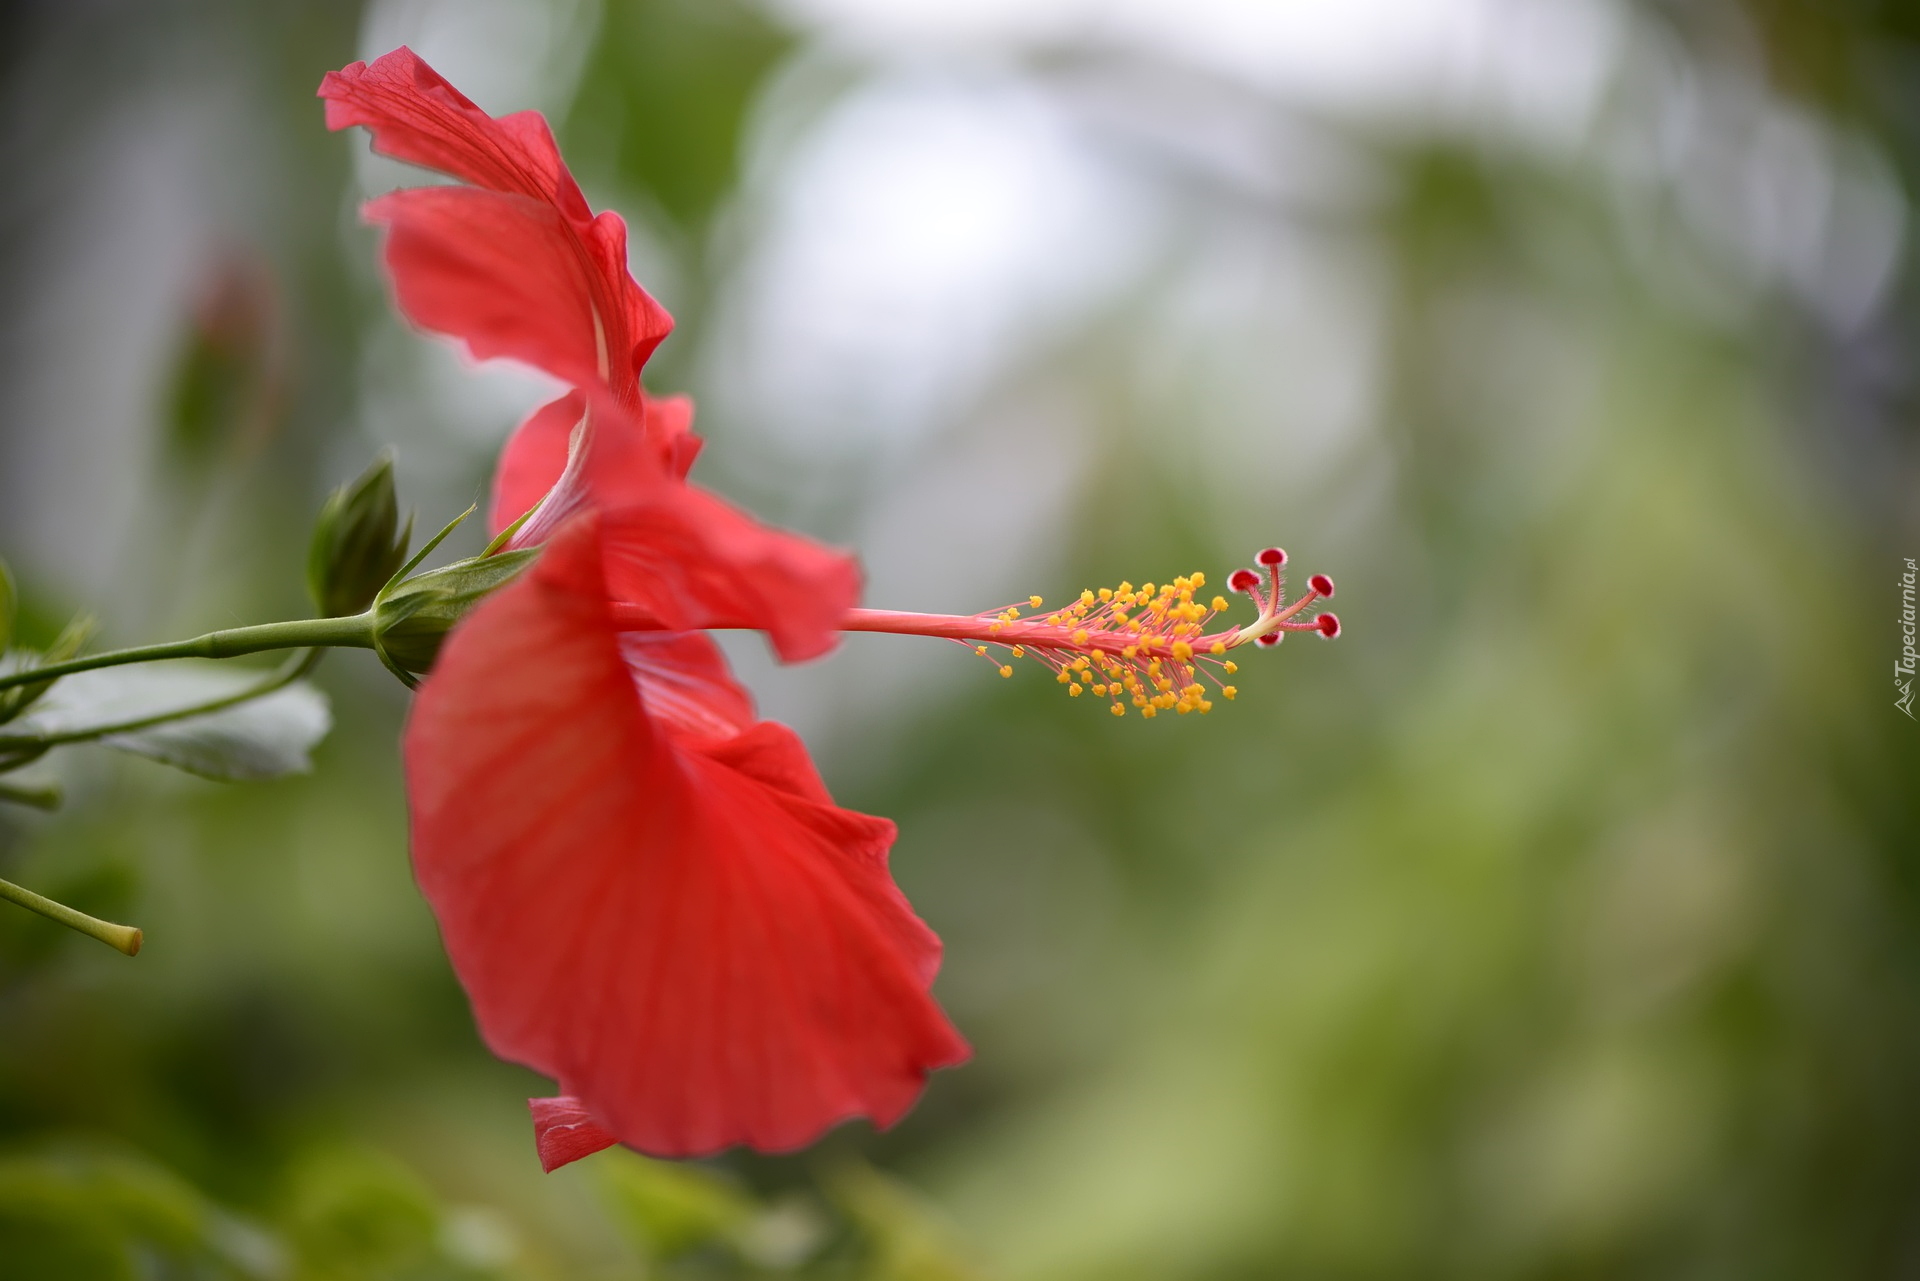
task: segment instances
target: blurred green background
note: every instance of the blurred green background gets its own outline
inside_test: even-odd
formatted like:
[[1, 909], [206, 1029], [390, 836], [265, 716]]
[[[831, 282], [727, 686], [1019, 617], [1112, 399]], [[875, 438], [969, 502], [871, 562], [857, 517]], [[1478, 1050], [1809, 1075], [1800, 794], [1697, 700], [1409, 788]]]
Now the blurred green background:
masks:
[[431, 529], [482, 492], [498, 442], [548, 388], [534, 375], [464, 362], [393, 318], [358, 202], [414, 176], [325, 131], [313, 91], [323, 71], [407, 41], [489, 110], [544, 109], [592, 200], [630, 219], [635, 273], [679, 318], [649, 384], [696, 395], [710, 446], [697, 477], [767, 516], [861, 551], [872, 605], [957, 611], [1203, 569], [1216, 583], [1268, 542], [1339, 581], [1340, 641], [1303, 637], [1243, 663], [1239, 700], [1204, 718], [1114, 721], [1028, 668], [1006, 682], [954, 646], [862, 636], [819, 665], [780, 671], [751, 640], [734, 651], [767, 712], [802, 729], [841, 801], [900, 821], [896, 875], [948, 948], [938, 992], [977, 1051], [890, 1134], [846, 1126], [809, 1153], [667, 1166], [615, 1151], [542, 1176], [522, 1101], [548, 1084], [485, 1054], [408, 872], [396, 739], [406, 695], [364, 654], [321, 668], [339, 722], [309, 777], [229, 788], [76, 748], [34, 767], [69, 790], [64, 813], [0, 812], [0, 874], [147, 931], [138, 959], [0, 907], [0, 1277], [577, 1278], [1822, 1278], [1920, 1275], [1920, 728], [1893, 706], [1904, 558], [1919, 555], [1911, 187], [1920, 170], [1920, 18], [1892, 1], [1092, 0], [276, 0], [15, 3], [0, 11], [0, 548], [21, 580], [28, 641], [91, 609], [117, 644], [298, 615], [307, 525], [326, 491], [394, 442], [404, 498]]

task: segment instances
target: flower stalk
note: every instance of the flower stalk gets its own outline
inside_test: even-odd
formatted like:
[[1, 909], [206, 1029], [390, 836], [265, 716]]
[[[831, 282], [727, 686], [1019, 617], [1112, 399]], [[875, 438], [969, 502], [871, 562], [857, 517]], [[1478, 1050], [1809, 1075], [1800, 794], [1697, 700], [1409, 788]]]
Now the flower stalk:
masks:
[[370, 611], [345, 617], [297, 620], [220, 630], [183, 640], [97, 653], [0, 675], [0, 690], [111, 666], [180, 659], [222, 659], [284, 649], [374, 648], [374, 614]]

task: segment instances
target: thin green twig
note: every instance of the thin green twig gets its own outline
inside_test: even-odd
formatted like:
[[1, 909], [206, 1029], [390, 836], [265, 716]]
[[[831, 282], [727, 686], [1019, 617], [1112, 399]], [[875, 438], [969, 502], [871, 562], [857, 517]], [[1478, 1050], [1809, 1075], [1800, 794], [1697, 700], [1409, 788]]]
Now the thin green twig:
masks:
[[7, 881], [0, 879], [0, 897], [107, 944], [129, 956], [137, 955], [143, 941], [143, 933], [139, 928], [103, 921]]
[[180, 641], [99, 653], [0, 675], [0, 690], [105, 667], [152, 661], [193, 658], [221, 659], [274, 650], [337, 647], [373, 648], [373, 614], [369, 612], [345, 617], [299, 620], [223, 630]]
[[61, 790], [56, 786], [25, 787], [0, 780], [0, 801], [51, 811], [58, 808], [63, 798]]

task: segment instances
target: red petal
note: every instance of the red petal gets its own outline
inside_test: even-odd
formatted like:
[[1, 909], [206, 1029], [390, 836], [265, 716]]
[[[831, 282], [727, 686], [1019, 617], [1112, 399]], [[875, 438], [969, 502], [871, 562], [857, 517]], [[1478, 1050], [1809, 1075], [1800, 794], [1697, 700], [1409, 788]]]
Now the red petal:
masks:
[[[734, 682], [718, 646], [704, 635], [635, 631], [620, 635], [620, 650], [650, 717], [689, 738], [712, 741], [729, 739], [754, 725], [754, 708], [749, 695]], [[823, 788], [818, 798], [824, 804], [832, 803]]]
[[570, 393], [537, 409], [508, 439], [497, 468], [488, 522], [490, 532], [496, 534], [538, 504], [563, 473], [568, 457], [572, 432], [586, 414], [586, 400], [578, 393]]
[[647, 398], [643, 403], [643, 423], [646, 437], [659, 451], [661, 459], [671, 473], [682, 479], [688, 475], [703, 445], [702, 439], [692, 432], [694, 406], [691, 399], [683, 394], [659, 398]]
[[862, 576], [856, 559], [803, 538], [767, 527], [708, 492], [690, 485], [664, 492], [651, 501], [605, 512], [603, 523], [607, 582], [614, 597], [628, 607], [623, 622], [671, 631], [738, 627], [764, 631], [783, 661], [803, 661], [827, 652], [838, 640], [840, 623], [859, 598]]
[[544, 118], [538, 112], [522, 112], [495, 119], [474, 104], [404, 45], [368, 64], [359, 61], [324, 76], [317, 95], [326, 101], [326, 125], [336, 131], [358, 125], [370, 128], [376, 152], [443, 172], [490, 190], [524, 195], [555, 206], [571, 218], [588, 219], [592, 214], [561, 157]]
[[435, 187], [393, 192], [366, 205], [366, 217], [389, 225], [386, 257], [401, 311], [422, 328], [463, 339], [474, 358], [513, 357], [580, 385], [604, 381], [601, 348], [606, 339], [596, 322], [593, 278], [564, 219], [552, 207], [524, 197], [457, 187]]
[[770, 528], [709, 492], [680, 482], [670, 474], [697, 444], [678, 416], [692, 407], [650, 402], [645, 434], [630, 430], [630, 415], [596, 397], [591, 439], [579, 497], [601, 512], [605, 575], [626, 627], [673, 632], [737, 627], [765, 631], [782, 660], [800, 661], [824, 654], [837, 642], [840, 622], [858, 600], [863, 575], [855, 558], [799, 536]]
[[528, 574], [485, 603], [452, 637], [414, 707], [405, 742], [413, 815], [414, 866], [486, 1040], [496, 1053], [556, 1077], [622, 1143], [662, 1156], [690, 1156], [741, 1143], [775, 1151], [803, 1146], [836, 1121], [863, 1114], [886, 1126], [907, 1111], [931, 1069], [962, 1061], [968, 1052], [927, 991], [939, 942], [915, 917], [886, 871], [893, 824], [833, 806], [791, 732], [765, 722], [719, 744], [702, 745], [649, 716], [647, 677], [630, 674], [608, 616], [594, 516], [563, 529]]
[[[439, 214], [414, 232], [457, 239], [426, 251], [444, 274], [454, 265], [475, 276], [460, 289], [487, 321], [477, 339], [461, 308], [442, 309], [434, 321], [407, 310], [419, 324], [467, 339], [477, 355], [515, 355], [572, 380], [579, 365], [594, 371], [598, 349], [605, 348], [603, 380], [622, 398], [637, 394], [639, 368], [672, 327], [669, 315], [633, 281], [626, 267], [626, 225], [611, 211], [594, 216], [561, 159], [544, 118], [532, 111], [492, 119], [405, 47], [368, 64], [356, 63], [325, 77], [320, 88], [330, 129], [364, 125], [373, 131], [376, 151], [458, 176], [507, 201], [524, 200], [551, 210], [566, 243], [537, 249], [536, 271], [554, 274], [561, 258], [573, 259], [570, 273], [584, 277], [586, 291], [563, 293], [559, 312], [551, 298], [519, 322], [528, 329], [561, 315], [568, 370], [515, 350], [482, 351], [507, 299], [486, 307], [488, 290], [502, 288], [516, 301], [528, 283], [525, 269], [490, 276], [529, 243], [523, 235], [491, 247], [484, 241], [508, 220], [506, 214], [472, 212], [461, 220], [427, 201]], [[446, 189], [391, 194], [369, 205], [369, 217], [398, 223], [401, 200]], [[590, 336], [596, 314], [601, 328], [597, 340], [581, 343], [576, 312], [585, 316]], [[389, 249], [389, 262], [397, 274], [415, 251]], [[404, 307], [407, 287], [399, 281]]]
[[534, 1121], [537, 1151], [544, 1171], [550, 1173], [562, 1166], [614, 1145], [618, 1140], [595, 1121], [577, 1098], [562, 1096], [550, 1098], [532, 1098], [527, 1101]]
[[[574, 429], [587, 413], [588, 398], [576, 391], [535, 411], [508, 440], [497, 469], [489, 525], [496, 534], [545, 498], [564, 477], [574, 444]], [[640, 423], [608, 396], [593, 396], [603, 432], [639, 433], [647, 444], [621, 463], [635, 470], [618, 488], [633, 502], [674, 487], [669, 482], [685, 479], [703, 444], [691, 431], [692, 401], [685, 397], [643, 398]], [[582, 480], [568, 483], [568, 489], [536, 523], [524, 526], [515, 539], [515, 546], [535, 545], [587, 502]]]

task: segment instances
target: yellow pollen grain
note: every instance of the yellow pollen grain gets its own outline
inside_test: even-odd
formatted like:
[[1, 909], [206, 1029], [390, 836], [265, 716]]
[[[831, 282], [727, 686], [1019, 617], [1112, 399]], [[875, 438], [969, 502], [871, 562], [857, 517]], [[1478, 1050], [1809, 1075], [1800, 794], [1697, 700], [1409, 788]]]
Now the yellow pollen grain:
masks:
[[1010, 678], [1013, 673], [1013, 668], [1009, 665], [1004, 665], [999, 668], [999, 675], [1004, 678]]
[[1139, 590], [1146, 595], [1151, 596], [1156, 590], [1154, 584], [1148, 582]]
[[1086, 605], [1090, 605], [1094, 603], [1096, 598], [1093, 592], [1089, 589], [1083, 589], [1079, 599], [1081, 604]]
[[1069, 686], [1069, 695], [1072, 697], [1079, 697], [1082, 691], [1082, 686], [1075, 684]]
[[1217, 612], [1224, 612], [1229, 608], [1229, 604], [1224, 597], [1216, 595], [1211, 602], [1211, 609]]
[[1114, 596], [1113, 590], [1109, 588], [1103, 588], [1099, 590], [1098, 596], [1101, 601], [1106, 602], [1111, 601]]
[[1222, 687], [1221, 692], [1223, 696], [1230, 701], [1234, 700], [1237, 695], [1237, 687], [1230, 685]]
[[1203, 588], [1206, 584], [1206, 578], [1203, 572], [1197, 571], [1189, 577], [1194, 588]]
[[1057, 683], [1066, 684], [1071, 684], [1072, 677], [1069, 671], [1063, 669], [1058, 674], [1056, 678]]
[[1181, 703], [1176, 709], [1178, 714], [1183, 716], [1188, 714], [1192, 709], [1187, 703]]
[[1115, 590], [1119, 595], [1127, 595], [1133, 591], [1133, 587], [1131, 583], [1127, 581], [1123, 581]]
[[1230, 660], [1223, 663], [1223, 670], [1228, 674], [1233, 674], [1238, 672], [1237, 664]]
[[1038, 595], [1033, 595], [1028, 598], [1030, 607], [1035, 608], [1041, 607], [1043, 603], [1043, 598]]
[[1096, 696], [1105, 697], [1108, 691], [1107, 685], [1103, 684], [1095, 684], [1091, 686], [1093, 692]]
[[1150, 706], [1143, 709], [1141, 714], [1144, 718], [1151, 719], [1157, 715], [1157, 710]]
[[1110, 706], [1113, 716], [1125, 716], [1125, 710], [1120, 703], [1115, 703]]

